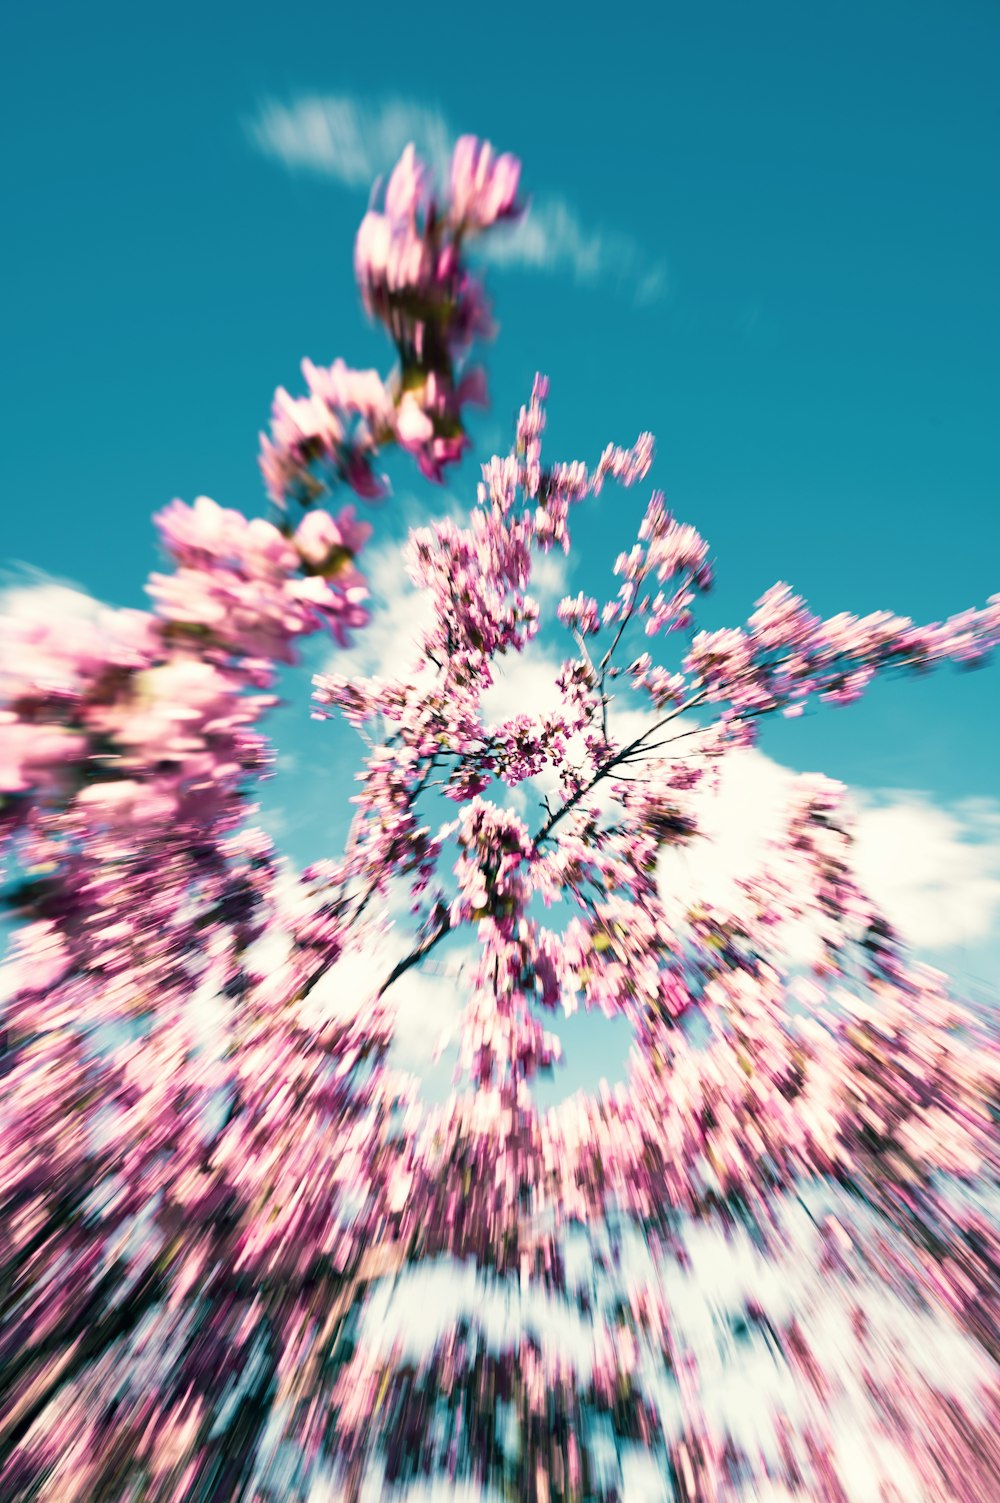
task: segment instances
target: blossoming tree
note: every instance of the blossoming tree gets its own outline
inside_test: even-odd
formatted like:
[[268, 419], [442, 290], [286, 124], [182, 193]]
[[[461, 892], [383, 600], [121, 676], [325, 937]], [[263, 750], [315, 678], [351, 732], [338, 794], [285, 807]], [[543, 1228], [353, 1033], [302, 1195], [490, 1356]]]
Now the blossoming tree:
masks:
[[[410, 147], [360, 226], [355, 261], [363, 303], [396, 347], [392, 375], [303, 363], [307, 396], [278, 391], [261, 462], [274, 520], [249, 520], [206, 499], [169, 505], [156, 519], [171, 570], [150, 578], [151, 612], [100, 609], [70, 623], [20, 605], [5, 618], [0, 696], [0, 831], [16, 928], [3, 1001], [0, 1187], [0, 1494], [13, 1500], [280, 1500], [433, 1494], [553, 1500], [640, 1496], [640, 1474], [678, 1499], [987, 1499], [998, 1475], [997, 1108], [1000, 1077], [995, 1031], [914, 960], [856, 882], [841, 788], [803, 778], [767, 860], [725, 908], [669, 887], [665, 857], [700, 839], [699, 802], [733, 751], [751, 745], [763, 718], [859, 698], [876, 674], [979, 662], [1000, 639], [1000, 600], [929, 627], [883, 613], [818, 619], [784, 584], [771, 589], [742, 628], [697, 631], [697, 602], [713, 581], [706, 542], [652, 494], [606, 598], [565, 598], [556, 612], [567, 641], [555, 710], [490, 722], [482, 702], [500, 663], [517, 659], [540, 628], [530, 582], [540, 554], [570, 548], [573, 507], [608, 484], [636, 487], [652, 467], [652, 438], [602, 450], [592, 467], [542, 458], [547, 383], [538, 377], [507, 456], [486, 462], [467, 524], [439, 520], [410, 533], [407, 570], [430, 603], [429, 623], [396, 677], [318, 676], [313, 714], [347, 719], [365, 738], [356, 812], [344, 853], [291, 877], [246, 812], [272, 757], [263, 727], [279, 665], [294, 663], [301, 638], [326, 632], [342, 645], [368, 621], [360, 557], [372, 528], [335, 494], [382, 495], [379, 453], [396, 444], [435, 482], [468, 448], [463, 412], [486, 392], [469, 352], [492, 324], [466, 249], [519, 209], [517, 161], [464, 137], [442, 199]], [[716, 1400], [711, 1352], [686, 1323], [706, 1232], [753, 1261], [761, 1291], [738, 1302], [726, 1341], [762, 1347], [791, 1386], [754, 1440]], [[460, 937], [473, 939], [454, 1094], [433, 1107], [392, 1063], [393, 987]], [[497, 1333], [471, 1308], [418, 1357], [375, 1337], [385, 1291], [446, 1259], [475, 1268], [481, 1290], [568, 1316], [582, 1340], [570, 1354], [530, 1315]], [[560, 1052], [546, 1017], [582, 1005], [629, 1021], [636, 1041], [625, 1085], [540, 1112], [532, 1086]], [[403, 889], [413, 917], [412, 940], [370, 988], [335, 984], [345, 956], [383, 954], [386, 903]], [[866, 1426], [865, 1493], [841, 1432], [860, 1405]], [[934, 1340], [961, 1354], [962, 1378], [907, 1353]], [[549, 788], [535, 820], [523, 793], [546, 771]], [[285, 934], [283, 959], [262, 963], [261, 937]], [[788, 938], [806, 920], [813, 938], [807, 964]]]

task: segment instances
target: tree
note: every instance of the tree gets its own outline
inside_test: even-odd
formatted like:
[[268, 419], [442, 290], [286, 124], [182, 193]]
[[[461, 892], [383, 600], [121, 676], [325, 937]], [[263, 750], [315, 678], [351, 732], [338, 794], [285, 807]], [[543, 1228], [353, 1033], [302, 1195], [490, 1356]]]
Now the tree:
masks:
[[[151, 577], [152, 613], [93, 609], [73, 622], [22, 609], [4, 623], [1, 816], [16, 930], [3, 1023], [0, 1465], [4, 1497], [54, 1500], [359, 1498], [443, 1475], [510, 1497], [553, 1500], [635, 1495], [644, 1453], [679, 1499], [857, 1496], [836, 1427], [862, 1395], [878, 1496], [985, 1499], [997, 1470], [997, 1233], [984, 1192], [996, 1188], [998, 1067], [994, 1030], [916, 963], [855, 882], [840, 788], [803, 779], [772, 857], [726, 910], [665, 890], [663, 854], [699, 840], [699, 795], [765, 717], [858, 698], [876, 673], [980, 662], [1000, 638], [1000, 601], [926, 628], [886, 614], [819, 620], [782, 584], [770, 590], [742, 629], [695, 632], [697, 602], [712, 582], [707, 543], [652, 494], [610, 599], [564, 598], [557, 615], [573, 644], [558, 679], [560, 710], [487, 724], [480, 702], [499, 661], [521, 654], [540, 624], [530, 576], [540, 553], [570, 547], [573, 505], [612, 481], [631, 488], [651, 469], [652, 437], [604, 449], [595, 465], [542, 461], [547, 383], [538, 377], [508, 456], [488, 461], [467, 526], [442, 519], [410, 533], [408, 571], [433, 606], [414, 661], [389, 681], [323, 673], [314, 684], [314, 714], [346, 717], [366, 742], [355, 817], [344, 854], [290, 879], [268, 839], [246, 825], [250, 796], [272, 757], [261, 723], [300, 637], [326, 630], [341, 644], [368, 619], [358, 557], [372, 529], [352, 509], [318, 505], [340, 485], [369, 500], [383, 491], [377, 455], [395, 443], [435, 482], [467, 447], [462, 410], [486, 391], [467, 355], [491, 323], [465, 248], [518, 209], [518, 163], [464, 137], [442, 202], [410, 147], [359, 229], [355, 264], [365, 309], [389, 331], [398, 361], [391, 376], [303, 364], [308, 397], [278, 391], [261, 461], [275, 520], [249, 520], [204, 498], [156, 517], [173, 572]], [[765, 1342], [799, 1394], [756, 1449], [720, 1418], [669, 1293], [711, 1226], [800, 1294], [781, 1311], [748, 1299], [734, 1318], [732, 1343]], [[443, 1256], [475, 1266], [486, 1290], [564, 1310], [590, 1342], [588, 1360], [571, 1360], [539, 1336], [537, 1319], [487, 1341], [483, 1318], [464, 1317], [419, 1361], [372, 1341], [368, 1320], [389, 1279], [412, 1279]], [[390, 1062], [393, 985], [463, 934], [476, 940], [455, 1095], [429, 1109]], [[578, 1003], [629, 1019], [637, 1045], [627, 1086], [539, 1113], [531, 1084], [559, 1055], [545, 1015]], [[412, 944], [368, 991], [329, 986], [350, 953], [379, 955], [387, 902], [403, 888], [413, 912]], [[893, 1362], [915, 1320], [976, 1359], [963, 1392], [924, 1366]], [[545, 769], [553, 784], [536, 819], [510, 800]], [[808, 966], [788, 943], [792, 925], [808, 918], [815, 938]], [[259, 941], [276, 927], [288, 936], [285, 959], [262, 965]], [[817, 1313], [819, 1290], [839, 1315], [836, 1348]], [[665, 665], [652, 647], [690, 637]]]

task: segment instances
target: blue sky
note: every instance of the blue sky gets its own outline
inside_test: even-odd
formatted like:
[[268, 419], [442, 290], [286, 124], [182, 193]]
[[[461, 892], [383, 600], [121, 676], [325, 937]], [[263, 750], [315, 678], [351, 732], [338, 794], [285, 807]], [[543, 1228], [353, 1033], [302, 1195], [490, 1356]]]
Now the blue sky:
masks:
[[[277, 383], [297, 390], [300, 358], [386, 366], [388, 349], [360, 315], [351, 272], [352, 239], [367, 196], [360, 169], [410, 123], [424, 146], [471, 130], [522, 156], [534, 232], [487, 272], [502, 333], [489, 355], [493, 407], [476, 428], [481, 448], [441, 492], [414, 491], [401, 471], [397, 500], [375, 518], [384, 544], [402, 536], [406, 523], [474, 496], [478, 460], [507, 438], [536, 368], [551, 376], [549, 455], [588, 458], [648, 427], [659, 441], [652, 481], [711, 542], [719, 582], [702, 624], [739, 623], [774, 579], [786, 579], [820, 612], [885, 608], [928, 620], [983, 601], [1000, 588], [1000, 291], [1000, 108], [995, 83], [1000, 13], [990, 4], [850, 3], [833, 10], [787, 4], [615, 7], [613, 30], [566, 6], [436, 12], [407, 7], [268, 6], [245, 2], [154, 11], [122, 4], [20, 6], [4, 22], [5, 304], [2, 323], [4, 558], [16, 578], [27, 564], [118, 604], [142, 604], [141, 582], [157, 561], [150, 513], [176, 496], [263, 511], [255, 444]], [[823, 770], [850, 783], [875, 810], [873, 861], [925, 862], [924, 909], [970, 894], [976, 933], [945, 925], [928, 952], [945, 967], [992, 989], [1000, 976], [1000, 773], [1000, 664], [977, 673], [882, 685], [861, 705], [767, 728], [762, 750], [787, 768]], [[317, 856], [319, 836], [336, 830], [351, 772], [334, 731], [308, 723], [304, 698], [277, 722], [286, 763], [264, 801], [297, 860]], [[627, 541], [643, 498], [621, 504], [608, 493], [581, 520], [575, 590]], [[582, 1080], [606, 1051], [595, 1031], [582, 1039]], [[319, 146], [302, 122], [328, 122]]]

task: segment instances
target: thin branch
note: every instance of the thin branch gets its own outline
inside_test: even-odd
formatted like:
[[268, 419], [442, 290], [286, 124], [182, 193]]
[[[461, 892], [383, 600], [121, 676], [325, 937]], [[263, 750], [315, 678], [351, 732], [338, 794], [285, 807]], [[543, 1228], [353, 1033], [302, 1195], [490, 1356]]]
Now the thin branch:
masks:
[[397, 980], [435, 948], [440, 941], [450, 932], [452, 927], [450, 918], [446, 917], [436, 931], [397, 963], [375, 995], [380, 999]]
[[699, 690], [688, 700], [617, 752], [597, 770], [589, 782], [581, 786], [566, 802], [563, 806], [546, 820], [534, 838], [533, 843], [535, 849], [550, 834], [555, 825], [622, 762], [635, 751], [642, 746], [646, 739], [680, 716], [701, 703], [705, 695], [705, 690]]

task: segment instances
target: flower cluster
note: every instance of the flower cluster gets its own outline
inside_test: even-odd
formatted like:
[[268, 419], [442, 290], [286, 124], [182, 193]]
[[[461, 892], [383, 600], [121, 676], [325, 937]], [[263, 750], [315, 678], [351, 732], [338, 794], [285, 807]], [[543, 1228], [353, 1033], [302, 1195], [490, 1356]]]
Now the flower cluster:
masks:
[[153, 574], [148, 588], [160, 616], [181, 628], [190, 628], [241, 657], [294, 662], [293, 642], [300, 637], [326, 628], [345, 646], [348, 631], [364, 625], [368, 618], [363, 603], [369, 592], [353, 561], [372, 529], [355, 519], [353, 508], [344, 508], [336, 519], [322, 510], [308, 514], [291, 537], [262, 519], [248, 519], [201, 496], [191, 508], [177, 500], [156, 518], [164, 546], [177, 566], [172, 574]]
[[454, 149], [448, 195], [442, 204], [434, 197], [427, 170], [410, 144], [388, 179], [381, 208], [370, 207], [359, 229], [355, 249], [355, 273], [366, 312], [384, 326], [397, 351], [398, 366], [385, 382], [375, 370], [353, 371], [338, 359], [329, 369], [302, 362], [309, 396], [295, 399], [280, 387], [273, 402], [271, 436], [262, 435], [261, 465], [269, 495], [281, 509], [293, 500], [309, 506], [337, 483], [345, 483], [366, 500], [385, 494], [386, 482], [374, 469], [375, 457], [386, 445], [395, 444], [413, 456], [424, 477], [441, 482], [445, 469], [460, 459], [468, 444], [463, 424], [463, 408], [487, 401], [483, 368], [463, 366], [474, 340], [492, 337], [493, 327], [482, 286], [465, 261], [466, 241], [521, 213], [516, 198], [521, 165], [511, 155], [494, 156], [491, 145], [463, 136]]
[[798, 715], [812, 696], [843, 705], [859, 699], [879, 669], [893, 667], [918, 671], [948, 660], [968, 666], [981, 662], [1000, 641], [1000, 594], [981, 610], [963, 612], [942, 623], [919, 627], [909, 619], [879, 612], [860, 618], [843, 613], [825, 621], [812, 615], [786, 585], [777, 584], [761, 599], [746, 628], [698, 633], [685, 664], [708, 702], [727, 702], [738, 714], [757, 714], [780, 709], [787, 715]]

